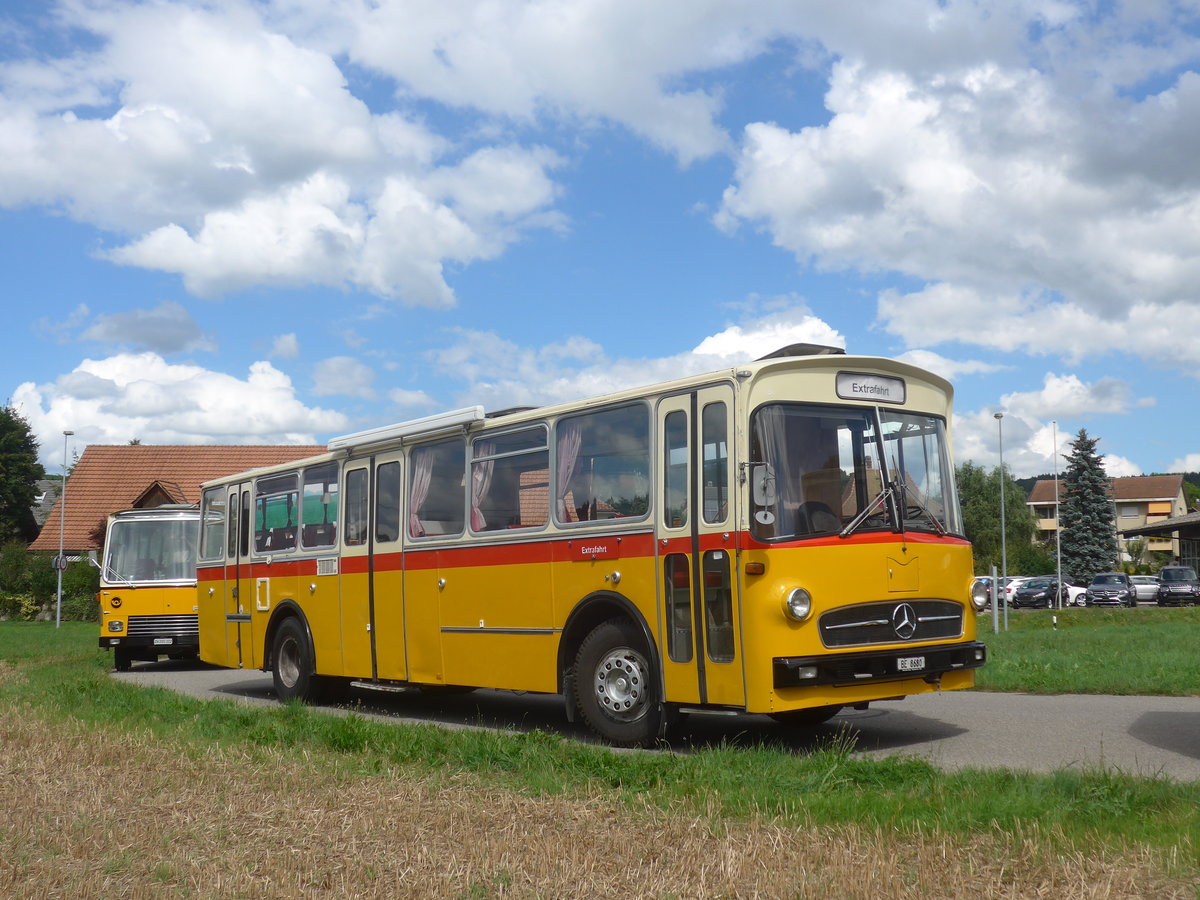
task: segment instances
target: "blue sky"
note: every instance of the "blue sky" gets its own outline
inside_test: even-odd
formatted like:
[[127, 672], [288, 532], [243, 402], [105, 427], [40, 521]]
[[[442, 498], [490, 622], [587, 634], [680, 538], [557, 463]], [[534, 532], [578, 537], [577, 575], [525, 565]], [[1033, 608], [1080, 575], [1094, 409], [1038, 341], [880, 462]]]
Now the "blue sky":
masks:
[[72, 454], [88, 443], [322, 443], [336, 435], [478, 402], [490, 408], [552, 402], [735, 364], [795, 341], [839, 344], [852, 353], [900, 357], [935, 370], [956, 384], [956, 456], [991, 467], [998, 461], [997, 411], [1004, 411], [1004, 459], [1018, 477], [1052, 470], [1054, 432], [1062, 449], [1080, 427], [1097, 436], [1112, 475], [1200, 469], [1200, 295], [1200, 8], [1195, 4], [892, 0], [876, 3], [427, 0], [237, 0], [9, 2], [0, 11], [0, 249], [7, 337], [0, 388], [31, 423], [51, 471], [63, 463], [63, 429], [74, 430]]

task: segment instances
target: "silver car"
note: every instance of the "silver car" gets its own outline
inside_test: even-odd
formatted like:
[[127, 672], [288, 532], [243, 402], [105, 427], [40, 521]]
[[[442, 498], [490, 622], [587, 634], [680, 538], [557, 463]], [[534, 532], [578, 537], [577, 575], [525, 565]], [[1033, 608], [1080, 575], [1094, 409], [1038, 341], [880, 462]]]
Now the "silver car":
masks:
[[1134, 575], [1129, 577], [1133, 584], [1137, 601], [1140, 602], [1152, 602], [1156, 600], [1158, 595], [1159, 580], [1156, 576], [1144, 575]]

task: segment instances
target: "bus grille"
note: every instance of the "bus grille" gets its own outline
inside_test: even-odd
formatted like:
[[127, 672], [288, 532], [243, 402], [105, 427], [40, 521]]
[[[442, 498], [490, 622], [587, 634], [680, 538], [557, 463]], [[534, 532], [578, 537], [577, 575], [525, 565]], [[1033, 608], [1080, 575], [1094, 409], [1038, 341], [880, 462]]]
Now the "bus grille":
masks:
[[168, 615], [134, 616], [129, 617], [127, 627], [127, 636], [132, 637], [187, 637], [198, 638], [198, 615]]
[[857, 605], [836, 609], [823, 614], [819, 621], [821, 638], [824, 645], [829, 648], [905, 642], [920, 642], [961, 637], [963, 628], [963, 606], [949, 600], [915, 600]]

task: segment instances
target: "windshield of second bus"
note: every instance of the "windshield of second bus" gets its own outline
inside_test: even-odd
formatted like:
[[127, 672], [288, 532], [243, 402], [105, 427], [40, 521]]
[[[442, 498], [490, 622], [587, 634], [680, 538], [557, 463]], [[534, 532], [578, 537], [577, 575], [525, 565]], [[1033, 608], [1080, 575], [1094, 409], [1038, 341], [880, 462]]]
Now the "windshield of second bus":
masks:
[[872, 408], [773, 404], [758, 409], [752, 418], [751, 467], [756, 484], [752, 488], [751, 530], [758, 539], [777, 540], [896, 528], [941, 533], [961, 531], [943, 419], [893, 410], [876, 411]]
[[175, 518], [117, 521], [110, 527], [105, 549], [105, 579], [118, 583], [173, 582], [194, 580], [198, 532], [198, 520], [194, 518]]

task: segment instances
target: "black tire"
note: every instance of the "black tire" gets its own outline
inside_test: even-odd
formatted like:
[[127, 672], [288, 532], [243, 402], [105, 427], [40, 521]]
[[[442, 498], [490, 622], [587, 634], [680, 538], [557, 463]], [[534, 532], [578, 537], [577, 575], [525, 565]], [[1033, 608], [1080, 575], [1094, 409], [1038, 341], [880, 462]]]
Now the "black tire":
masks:
[[771, 713], [770, 717], [781, 724], [790, 727], [810, 727], [824, 723], [836, 715], [843, 709], [843, 705], [831, 705], [784, 712]]
[[113, 652], [114, 656], [114, 671], [121, 672], [128, 672], [132, 669], [133, 655], [132, 650], [119, 646], [114, 648]]
[[290, 617], [280, 624], [273, 641], [272, 658], [273, 682], [276, 693], [281, 702], [296, 700], [303, 702], [315, 702], [322, 698], [324, 681], [314, 674], [315, 664], [315, 655], [306, 629], [298, 618]]
[[585, 721], [595, 733], [617, 747], [652, 746], [660, 735], [663, 713], [657, 674], [649, 663], [652, 658], [638, 629], [626, 618], [614, 618], [599, 625], [584, 639], [577, 653], [574, 670], [575, 701]]

